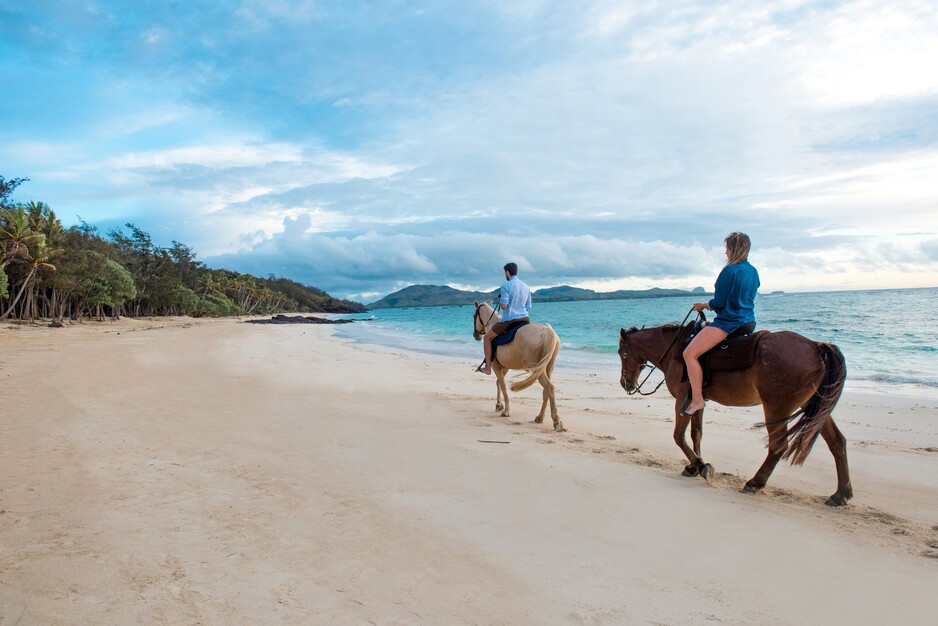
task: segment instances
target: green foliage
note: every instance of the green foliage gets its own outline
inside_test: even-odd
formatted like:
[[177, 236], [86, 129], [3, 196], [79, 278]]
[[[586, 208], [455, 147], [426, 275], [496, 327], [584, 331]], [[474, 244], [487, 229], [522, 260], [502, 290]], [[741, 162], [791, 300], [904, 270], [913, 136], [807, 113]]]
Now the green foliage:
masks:
[[314, 287], [309, 287], [295, 281], [284, 278], [277, 278], [272, 275], [262, 281], [265, 287], [275, 292], [283, 294], [296, 304], [296, 308], [290, 310], [300, 312], [333, 312], [350, 313], [363, 312], [367, 309], [359, 303], [334, 298], [327, 293]]
[[119, 264], [107, 258], [103, 274], [107, 286], [109, 298], [107, 304], [113, 307], [121, 305], [130, 300], [134, 299], [137, 294], [135, 285], [132, 277], [128, 271]]
[[10, 204], [10, 198], [16, 187], [29, 180], [28, 178], [15, 178], [8, 180], [1, 176], [0, 177], [0, 208], [7, 208]]
[[289, 312], [360, 312], [366, 310], [358, 303], [335, 299], [325, 292], [284, 278], [260, 278], [227, 270], [206, 268], [189, 246], [174, 240], [169, 248], [157, 247], [149, 234], [129, 222], [124, 229], [114, 229], [103, 238], [96, 228], [79, 219], [80, 225], [65, 229], [49, 206], [41, 202], [13, 205], [9, 200], [11, 192], [26, 179], [6, 180], [0, 176], [0, 311], [19, 317], [79, 318], [88, 314], [224, 316]]
[[240, 315], [244, 312], [229, 299], [223, 295], [205, 294], [199, 301], [194, 317], [219, 317]]
[[80, 251], [79, 260], [75, 276], [76, 282], [72, 295], [84, 306], [94, 306], [106, 304], [108, 299], [108, 286], [104, 276], [107, 258], [99, 253], [92, 251]]
[[195, 316], [199, 308], [200, 298], [193, 290], [183, 285], [179, 285], [173, 291], [171, 295], [171, 305], [176, 311], [178, 315]]

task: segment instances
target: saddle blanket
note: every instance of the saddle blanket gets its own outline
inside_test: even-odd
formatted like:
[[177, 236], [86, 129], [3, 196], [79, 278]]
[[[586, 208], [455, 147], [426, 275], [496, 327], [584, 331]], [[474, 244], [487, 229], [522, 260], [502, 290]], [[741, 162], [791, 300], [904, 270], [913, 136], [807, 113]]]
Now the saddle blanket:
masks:
[[494, 346], [503, 345], [509, 343], [514, 339], [515, 335], [519, 329], [529, 324], [529, 321], [523, 321], [511, 327], [503, 333], [495, 337], [495, 338], [492, 342]]

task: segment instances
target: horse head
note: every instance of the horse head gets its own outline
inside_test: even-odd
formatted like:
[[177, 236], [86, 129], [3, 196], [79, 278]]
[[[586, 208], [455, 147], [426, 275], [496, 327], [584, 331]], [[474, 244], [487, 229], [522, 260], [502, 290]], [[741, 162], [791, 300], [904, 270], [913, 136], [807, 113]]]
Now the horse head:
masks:
[[618, 352], [621, 364], [620, 384], [629, 394], [634, 393], [637, 388], [637, 381], [640, 374], [644, 368], [647, 360], [644, 355], [637, 353], [629, 341], [629, 336], [640, 329], [633, 327], [628, 330], [620, 329], [620, 336]]
[[475, 301], [475, 308], [473, 320], [473, 338], [478, 341], [482, 339], [486, 332], [486, 329], [489, 323], [495, 315], [495, 311], [488, 303]]

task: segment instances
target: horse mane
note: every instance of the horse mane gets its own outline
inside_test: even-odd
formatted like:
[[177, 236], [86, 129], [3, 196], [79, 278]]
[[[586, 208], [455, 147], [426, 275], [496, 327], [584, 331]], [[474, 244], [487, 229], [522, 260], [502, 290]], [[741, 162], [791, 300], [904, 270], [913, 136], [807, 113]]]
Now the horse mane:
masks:
[[655, 327], [641, 328], [641, 329], [634, 326], [626, 330], [627, 335], [640, 330], [652, 330], [656, 329], [661, 330], [676, 330], [682, 328], [682, 325], [676, 322], [672, 322], [667, 324], [666, 324]]

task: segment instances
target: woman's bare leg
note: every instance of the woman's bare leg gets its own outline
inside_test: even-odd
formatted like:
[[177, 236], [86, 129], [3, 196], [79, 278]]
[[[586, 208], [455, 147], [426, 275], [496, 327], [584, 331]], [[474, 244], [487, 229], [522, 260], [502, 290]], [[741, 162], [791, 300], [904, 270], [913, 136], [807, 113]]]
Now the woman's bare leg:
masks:
[[683, 355], [687, 368], [688, 378], [691, 388], [691, 402], [683, 408], [684, 412], [691, 415], [704, 408], [705, 404], [702, 391], [703, 372], [698, 360], [700, 356], [723, 341], [729, 334], [713, 326], [705, 326], [684, 350]]

